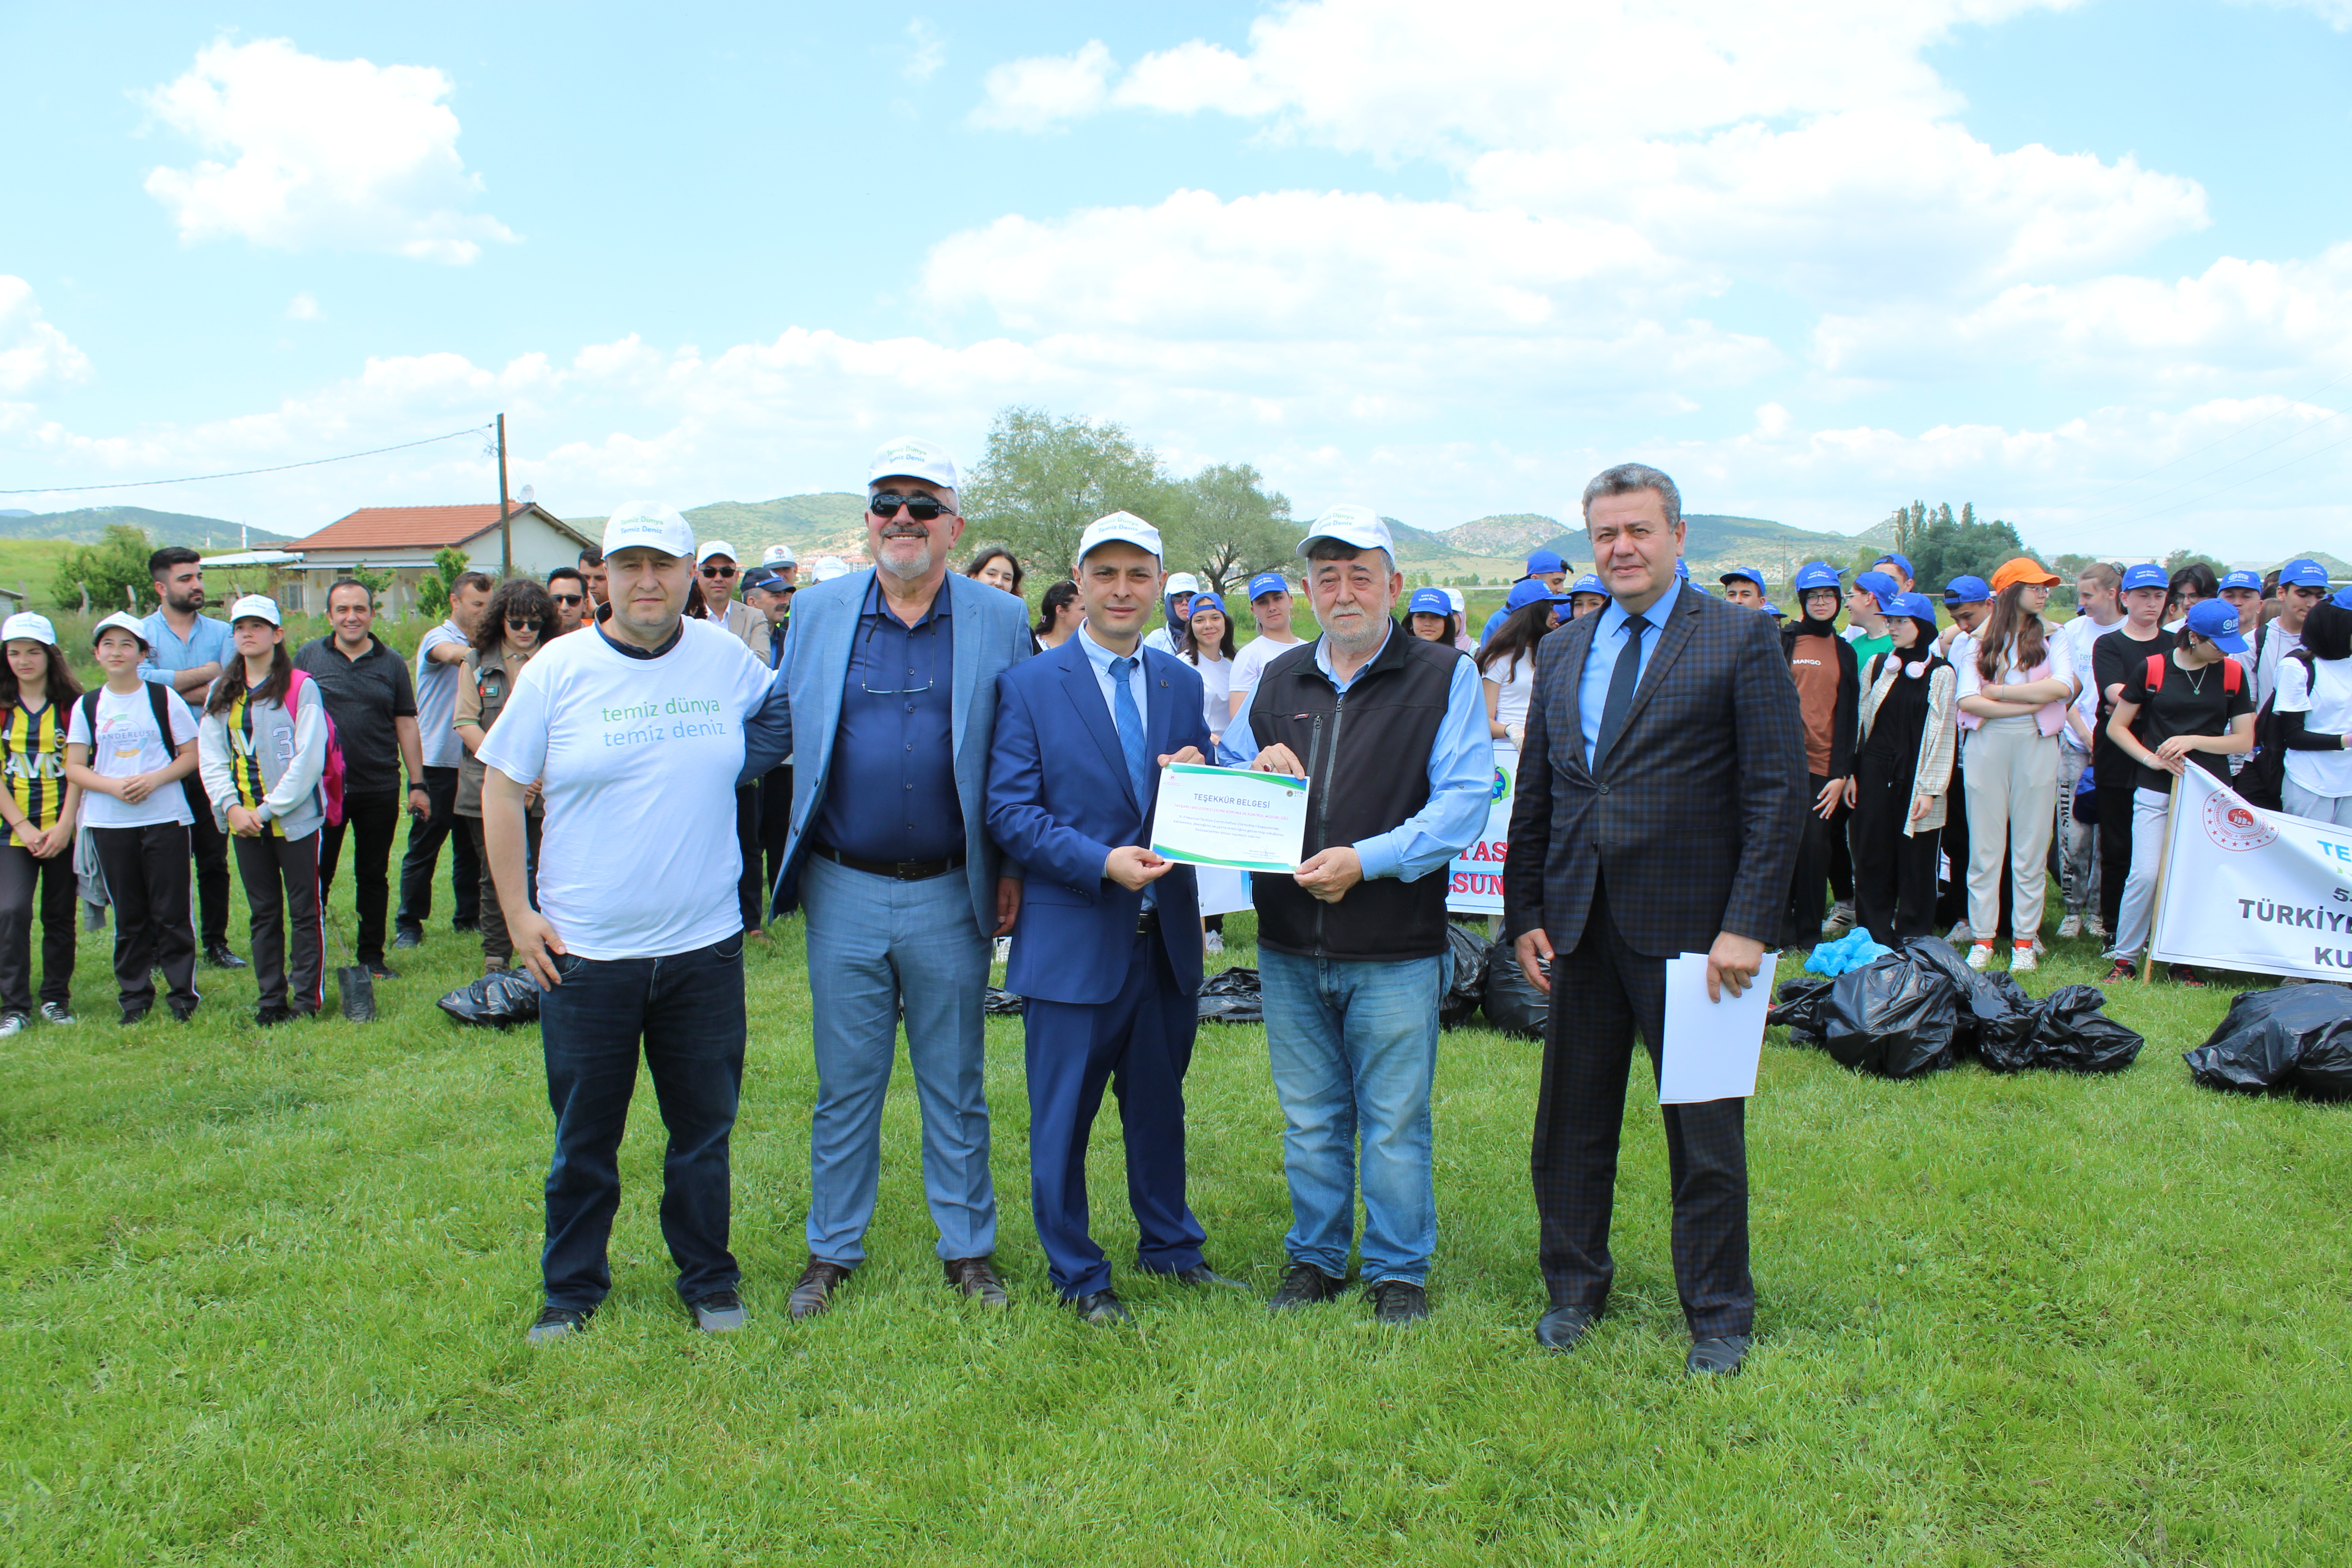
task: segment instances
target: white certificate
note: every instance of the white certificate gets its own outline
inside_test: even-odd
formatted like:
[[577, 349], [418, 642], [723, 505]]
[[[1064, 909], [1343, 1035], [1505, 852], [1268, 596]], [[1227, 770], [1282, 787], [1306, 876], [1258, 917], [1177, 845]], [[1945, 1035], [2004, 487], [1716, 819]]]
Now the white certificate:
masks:
[[1300, 862], [1308, 791], [1307, 782], [1288, 775], [1178, 763], [1161, 769], [1153, 827], [1152, 851], [1169, 860], [1254, 872], [1290, 873]]
[[1754, 1094], [1777, 952], [1768, 953], [1748, 990], [1735, 999], [1726, 988], [1721, 1001], [1710, 1001], [1706, 991], [1707, 955], [1685, 953], [1666, 963], [1663, 1050], [1659, 1083], [1660, 1105], [1750, 1098]]

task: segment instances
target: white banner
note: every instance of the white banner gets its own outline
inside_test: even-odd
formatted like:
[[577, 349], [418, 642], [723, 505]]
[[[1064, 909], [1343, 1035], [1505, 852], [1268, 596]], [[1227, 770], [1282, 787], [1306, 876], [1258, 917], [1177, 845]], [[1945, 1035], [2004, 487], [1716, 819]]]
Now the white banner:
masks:
[[2252, 805], [2200, 767], [2191, 765], [2175, 790], [2163, 885], [2151, 948], [2157, 961], [2327, 980], [2352, 980], [2352, 830]]
[[1487, 822], [1482, 837], [1450, 864], [1446, 908], [1455, 913], [1500, 914], [1504, 910], [1503, 879], [1518, 758], [1517, 750], [1499, 742], [1494, 748], [1496, 773]]

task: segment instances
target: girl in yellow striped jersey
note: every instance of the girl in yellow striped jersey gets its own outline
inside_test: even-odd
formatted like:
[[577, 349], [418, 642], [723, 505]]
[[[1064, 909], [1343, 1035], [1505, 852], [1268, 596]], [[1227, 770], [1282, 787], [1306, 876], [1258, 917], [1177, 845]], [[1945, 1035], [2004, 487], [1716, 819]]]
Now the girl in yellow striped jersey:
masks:
[[43, 931], [41, 1014], [50, 1023], [71, 1024], [69, 988], [75, 956], [76, 883], [72, 850], [80, 789], [64, 776], [68, 717], [81, 691], [58, 647], [51, 622], [37, 614], [17, 614], [0, 625], [6, 659], [0, 672], [0, 815], [8, 829], [0, 851], [0, 1038], [20, 1033], [31, 1020], [30, 943], [32, 917], [37, 891]]

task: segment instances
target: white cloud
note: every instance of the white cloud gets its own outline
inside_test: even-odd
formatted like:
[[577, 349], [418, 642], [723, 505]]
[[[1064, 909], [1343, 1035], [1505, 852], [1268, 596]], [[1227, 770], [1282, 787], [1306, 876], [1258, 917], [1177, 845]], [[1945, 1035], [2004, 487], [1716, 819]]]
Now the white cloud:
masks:
[[1038, 132], [1055, 129], [1098, 110], [1107, 100], [1108, 78], [1115, 66], [1108, 47], [1098, 40], [1091, 40], [1073, 55], [1033, 57], [993, 66], [982, 78], [983, 99], [969, 117], [975, 127]]
[[945, 64], [945, 44], [934, 27], [925, 19], [918, 17], [908, 21], [906, 30], [910, 47], [907, 58], [901, 68], [901, 74], [908, 79], [918, 82], [928, 81]]
[[220, 40], [201, 48], [190, 71], [142, 97], [154, 119], [214, 155], [187, 167], [157, 166], [144, 187], [172, 213], [184, 244], [225, 236], [286, 251], [324, 247], [384, 251], [436, 262], [463, 264], [476, 259], [485, 243], [513, 242], [517, 237], [493, 216], [467, 210], [482, 190], [480, 177], [467, 172], [456, 148], [459, 121], [443, 101], [455, 87], [439, 68], [320, 58], [301, 53], [287, 39], [266, 39], [240, 45]]
[[89, 357], [42, 315], [30, 285], [22, 278], [0, 273], [0, 395], [20, 395], [52, 385], [87, 381], [92, 374]]
[[304, 321], [322, 320], [323, 314], [315, 297], [307, 291], [302, 291], [294, 296], [289, 302], [285, 311], [286, 320]]
[[2258, 5], [2274, 8], [2309, 11], [2338, 32], [2352, 31], [2352, 0], [2232, 0], [2233, 4], [2251, 5]]

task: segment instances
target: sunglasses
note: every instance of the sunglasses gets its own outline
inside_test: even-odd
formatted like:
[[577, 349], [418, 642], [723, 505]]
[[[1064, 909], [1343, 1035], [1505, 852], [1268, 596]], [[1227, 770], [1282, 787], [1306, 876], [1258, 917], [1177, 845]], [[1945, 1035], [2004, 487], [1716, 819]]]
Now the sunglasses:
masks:
[[707, 565], [700, 567], [700, 574], [707, 578], [719, 579], [731, 579], [738, 575], [738, 568], [732, 566]]
[[555, 595], [551, 596], [553, 602], [560, 606], [570, 607], [579, 605], [583, 600], [583, 595]]
[[518, 617], [510, 616], [506, 618], [506, 626], [511, 630], [536, 630], [539, 626], [540, 623], [537, 617]]
[[868, 510], [880, 520], [888, 521], [903, 507], [911, 519], [925, 522], [935, 520], [949, 509], [937, 498], [920, 494], [905, 496], [890, 492], [885, 492], [870, 497]]

